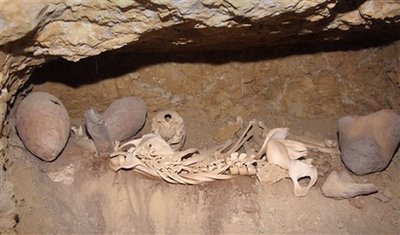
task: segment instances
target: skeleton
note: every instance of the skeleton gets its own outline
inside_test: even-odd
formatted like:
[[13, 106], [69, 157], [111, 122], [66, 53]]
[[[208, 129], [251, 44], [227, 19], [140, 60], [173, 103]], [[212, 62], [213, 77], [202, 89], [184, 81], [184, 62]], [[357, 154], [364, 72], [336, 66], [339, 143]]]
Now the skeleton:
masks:
[[[221, 174], [229, 168], [226, 164], [223, 164], [223, 160], [216, 160], [200, 167], [195, 167], [196, 163], [202, 162], [206, 160], [207, 156], [199, 154], [199, 150], [191, 149], [175, 152], [161, 136], [154, 134], [148, 134], [140, 138], [126, 143], [117, 147], [116, 151], [111, 154], [111, 168], [116, 171], [122, 168], [127, 169], [133, 169], [146, 174], [161, 178], [170, 183], [191, 184], [196, 184], [211, 181], [218, 179], [230, 179], [231, 175]], [[125, 151], [120, 151], [125, 149]]]
[[[111, 159], [110, 163], [113, 170], [117, 171], [120, 169], [132, 169], [152, 176], [159, 177], [170, 183], [191, 184], [195, 184], [217, 180], [226, 179], [230, 179], [235, 174], [255, 174], [254, 157], [243, 153], [239, 155], [238, 151], [252, 135], [248, 135], [251, 128], [251, 123], [236, 143], [229, 149], [233, 142], [228, 141], [222, 145], [209, 150], [200, 151], [192, 148], [182, 151], [174, 151], [173, 147], [160, 135], [154, 133], [145, 135], [139, 139], [133, 140], [121, 145], [117, 143], [114, 150], [110, 155]], [[232, 174], [228, 174], [229, 170]]]
[[[311, 165], [310, 159], [304, 160], [298, 160], [307, 155], [308, 147], [300, 142], [286, 139], [289, 128], [275, 128], [268, 132], [263, 122], [252, 120], [234, 144], [232, 140], [227, 140], [224, 144], [208, 150], [199, 150], [192, 148], [182, 151], [176, 151], [182, 148], [182, 136], [185, 136], [184, 131], [180, 132], [173, 128], [165, 128], [169, 131], [162, 130], [164, 125], [160, 125], [160, 117], [165, 118], [165, 113], [161, 112], [159, 116], [152, 119], [158, 122], [153, 127], [153, 133], [123, 144], [116, 143], [114, 150], [110, 155], [111, 159], [111, 168], [115, 171], [122, 169], [131, 169], [152, 176], [161, 178], [169, 183], [190, 184], [197, 184], [217, 180], [230, 179], [236, 175], [257, 175], [272, 166], [279, 166], [283, 176], [288, 176], [293, 180], [295, 196], [305, 196], [310, 188], [315, 184], [317, 177], [317, 169]], [[310, 182], [305, 188], [300, 185], [298, 180], [305, 177], [310, 177]], [[180, 135], [167, 135], [171, 138], [165, 138], [166, 133], [181, 133]], [[168, 110], [168, 114], [175, 114]], [[319, 146], [311, 145], [315, 149]], [[173, 119], [165, 120], [167, 123]], [[265, 137], [263, 142], [261, 136]]]

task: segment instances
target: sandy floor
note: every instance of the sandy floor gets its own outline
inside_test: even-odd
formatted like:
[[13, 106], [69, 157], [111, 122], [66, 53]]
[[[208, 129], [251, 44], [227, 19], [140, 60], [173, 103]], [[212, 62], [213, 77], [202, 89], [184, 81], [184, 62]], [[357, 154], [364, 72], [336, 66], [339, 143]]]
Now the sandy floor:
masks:
[[[18, 206], [19, 222], [16, 227], [16, 231], [21, 234], [30, 233], [56, 233], [60, 234], [77, 233], [113, 233], [117, 234], [128, 233], [169, 233], [173, 234], [184, 233], [201, 233], [205, 234], [228, 233], [254, 234], [259, 233], [319, 233], [342, 234], [346, 233], [369, 234], [399, 234], [400, 191], [399, 178], [400, 163], [399, 154], [395, 156], [388, 169], [383, 172], [362, 177], [352, 176], [357, 180], [363, 182], [371, 182], [379, 187], [379, 193], [347, 200], [336, 200], [327, 198], [321, 195], [320, 188], [326, 178], [326, 174], [318, 179], [316, 186], [312, 188], [306, 197], [298, 198], [293, 195], [291, 180], [285, 180], [270, 186], [263, 185], [254, 177], [238, 177], [232, 180], [209, 183], [194, 186], [172, 185], [158, 179], [153, 179], [131, 171], [122, 171], [115, 173], [108, 168], [107, 159], [95, 156], [93, 145], [89, 140], [71, 138], [62, 155], [54, 163], [44, 163], [24, 150], [16, 136], [11, 136], [12, 143], [6, 155], [14, 157], [9, 165], [6, 178], [14, 184], [15, 193], [18, 197]], [[48, 174], [69, 167], [74, 170], [70, 177], [74, 180], [70, 185], [52, 181]], [[329, 170], [344, 170], [343, 166], [338, 158], [328, 158]], [[305, 121], [302, 125], [295, 125], [306, 127]]]

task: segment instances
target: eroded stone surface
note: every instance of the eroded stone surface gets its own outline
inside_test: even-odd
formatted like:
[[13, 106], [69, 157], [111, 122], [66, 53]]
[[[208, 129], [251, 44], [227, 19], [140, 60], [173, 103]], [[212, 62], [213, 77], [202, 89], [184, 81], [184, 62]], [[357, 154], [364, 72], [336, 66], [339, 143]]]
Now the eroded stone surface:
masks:
[[[217, 54], [193, 56], [188, 61], [171, 61], [149, 55], [129, 56], [124, 55], [111, 57], [103, 56], [92, 58], [76, 63], [63, 62], [59, 64], [53, 63], [39, 71], [33, 78], [34, 90], [53, 91], [60, 97], [73, 119], [81, 119], [85, 110], [91, 107], [103, 112], [112, 101], [124, 96], [139, 96], [148, 104], [150, 116], [162, 109], [175, 109], [187, 120], [194, 119], [200, 115], [204, 120], [208, 119], [218, 123], [219, 128], [225, 126], [227, 118], [234, 118], [238, 116], [256, 118], [271, 123], [271, 115], [304, 119], [316, 119], [322, 116], [340, 117], [352, 113], [360, 115], [366, 114], [370, 110], [375, 110], [392, 105], [394, 109], [400, 109], [400, 91], [390, 80], [391, 74], [397, 75], [400, 71], [399, 61], [395, 61], [399, 54], [400, 42], [386, 47], [343, 52], [323, 52], [310, 55], [301, 55], [286, 57], [282, 56], [266, 59], [259, 59], [250, 63], [239, 61], [243, 57], [260, 58], [263, 52], [252, 53], [248, 51], [236, 52], [233, 61], [223, 60], [223, 56]], [[187, 131], [193, 128], [189, 121]], [[96, 72], [96, 60], [98, 63], [99, 73]], [[115, 76], [109, 75], [110, 71], [114, 71]], [[125, 71], [125, 74], [119, 75], [119, 71]], [[213, 63], [219, 61], [222, 56], [222, 63]], [[220, 141], [224, 138], [215, 138]], [[153, 61], [158, 61], [155, 65]]]
[[0, 230], [2, 233], [13, 234], [13, 229], [18, 222], [17, 203], [15, 197], [13, 188], [14, 186], [12, 183], [5, 179], [5, 170], [1, 168], [0, 171], [0, 197], [1, 201], [0, 212]]
[[[234, 1], [228, 0], [216, 1], [144, 1], [124, 1], [106, 2], [93, 0], [85, 2], [52, 0], [44, 2], [27, 4], [23, 1], [13, 1], [13, 4], [2, 3], [2, 34], [0, 46], [27, 37], [32, 39], [26, 41], [24, 50], [36, 56], [45, 55], [55, 55], [74, 61], [106, 51], [122, 47], [128, 44], [136, 44], [154, 50], [199, 48], [216, 49], [248, 46], [273, 45], [297, 42], [305, 35], [321, 34], [318, 40], [336, 40], [346, 38], [351, 31], [367, 31], [375, 28], [376, 20], [383, 21], [390, 27], [399, 23], [400, 2], [395, 1], [371, 0], [352, 2], [334, 0], [256, 1]], [[343, 32], [327, 33], [338, 29]], [[251, 45], [242, 43], [251, 40]]]

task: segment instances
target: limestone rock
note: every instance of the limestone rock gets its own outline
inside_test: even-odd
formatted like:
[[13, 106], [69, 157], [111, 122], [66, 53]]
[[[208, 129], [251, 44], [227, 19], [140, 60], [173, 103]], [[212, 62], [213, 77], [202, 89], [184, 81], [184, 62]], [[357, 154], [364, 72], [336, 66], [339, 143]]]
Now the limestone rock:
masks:
[[328, 177], [324, 183], [321, 189], [323, 195], [327, 197], [338, 199], [346, 199], [354, 197], [360, 195], [365, 195], [377, 192], [378, 188], [372, 184], [361, 184], [355, 183], [349, 174], [345, 171], [339, 172], [333, 171]]
[[338, 122], [339, 137], [342, 161], [348, 169], [357, 174], [362, 175], [384, 170], [390, 162], [400, 142], [400, 115], [392, 110], [386, 109], [364, 116], [353, 117], [349, 116], [341, 118]]
[[201, 1], [116, 1], [106, 2], [94, 0], [82, 1], [67, 1], [55, 0], [30, 3], [22, 0], [18, 0], [2, 5], [0, 31], [1, 29], [0, 46], [28, 36], [32, 38], [31, 44], [27, 42], [25, 51], [33, 52], [35, 56], [56, 55], [74, 61], [106, 51], [120, 48], [128, 44], [137, 48], [157, 48], [156, 50], [198, 49], [202, 48], [213, 49], [246, 47], [251, 40], [251, 46], [288, 44], [298, 42], [309, 35], [320, 34], [320, 40], [336, 40], [354, 36], [351, 32], [362, 32], [378, 28], [372, 27], [380, 22], [394, 27], [398, 21], [400, 5], [399, 1], [367, 0], [360, 4], [339, 0], [303, 0], [283, 1], [279, 0], [263, 1], [234, 1], [230, 0], [214, 1], [205, 0]]
[[2, 168], [0, 168], [0, 225], [0, 231], [5, 234], [14, 234], [15, 232], [14, 230], [16, 225], [18, 222], [18, 206], [15, 198], [14, 189], [14, 185], [10, 181], [6, 180], [5, 175], [5, 170]]

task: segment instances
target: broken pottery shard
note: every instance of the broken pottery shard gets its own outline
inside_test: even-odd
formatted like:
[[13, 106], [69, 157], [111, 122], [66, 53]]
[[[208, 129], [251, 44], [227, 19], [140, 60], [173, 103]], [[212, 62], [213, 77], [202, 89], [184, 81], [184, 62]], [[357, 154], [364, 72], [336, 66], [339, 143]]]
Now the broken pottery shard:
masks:
[[16, 129], [21, 140], [27, 149], [37, 157], [45, 161], [52, 161], [59, 155], [66, 145], [69, 136], [70, 128], [70, 119], [67, 111], [61, 101], [57, 97], [45, 92], [33, 92], [23, 99], [18, 107], [16, 117]]
[[113, 146], [112, 147], [112, 143], [110, 135], [104, 119], [102, 115], [98, 113], [93, 109], [90, 109], [85, 112], [84, 117], [85, 115], [86, 127], [87, 129], [89, 134], [93, 140], [95, 144], [96, 148], [99, 153], [106, 153], [111, 151]]
[[378, 189], [375, 185], [371, 184], [361, 184], [355, 183], [349, 174], [345, 170], [340, 173], [333, 171], [328, 177], [324, 183], [321, 189], [323, 195], [327, 197], [338, 199], [346, 199], [354, 197], [360, 195], [366, 195], [378, 192]]
[[261, 183], [268, 185], [270, 185], [280, 181], [285, 178], [289, 178], [287, 171], [278, 166], [274, 164], [272, 164], [266, 163], [265, 165], [257, 170], [257, 177]]
[[384, 170], [390, 162], [400, 141], [400, 115], [392, 110], [386, 109], [365, 116], [353, 117], [347, 116], [342, 118], [338, 121], [338, 125], [341, 154], [342, 160], [347, 168], [356, 174], [362, 175]]
[[147, 107], [144, 101], [138, 97], [123, 97], [112, 102], [110, 106], [106, 110], [103, 114], [103, 117], [106, 123], [112, 141], [120, 141], [125, 140], [137, 134], [142, 127], [144, 126], [146, 118], [147, 112]]
[[[288, 170], [288, 176], [292, 179], [294, 186], [294, 192], [295, 196], [300, 197], [306, 196], [311, 187], [316, 183], [318, 177], [318, 173], [316, 168], [311, 164], [310, 160], [305, 160], [303, 161], [295, 159], [305, 156], [307, 151], [306, 147], [301, 143], [294, 141], [285, 141], [286, 136], [287, 137], [289, 129], [287, 128], [276, 128], [271, 130], [268, 134], [264, 143], [267, 143], [267, 147], [266, 151], [268, 163], [276, 165], [284, 169]], [[304, 187], [300, 185], [299, 180], [306, 177], [310, 178], [308, 185]]]

